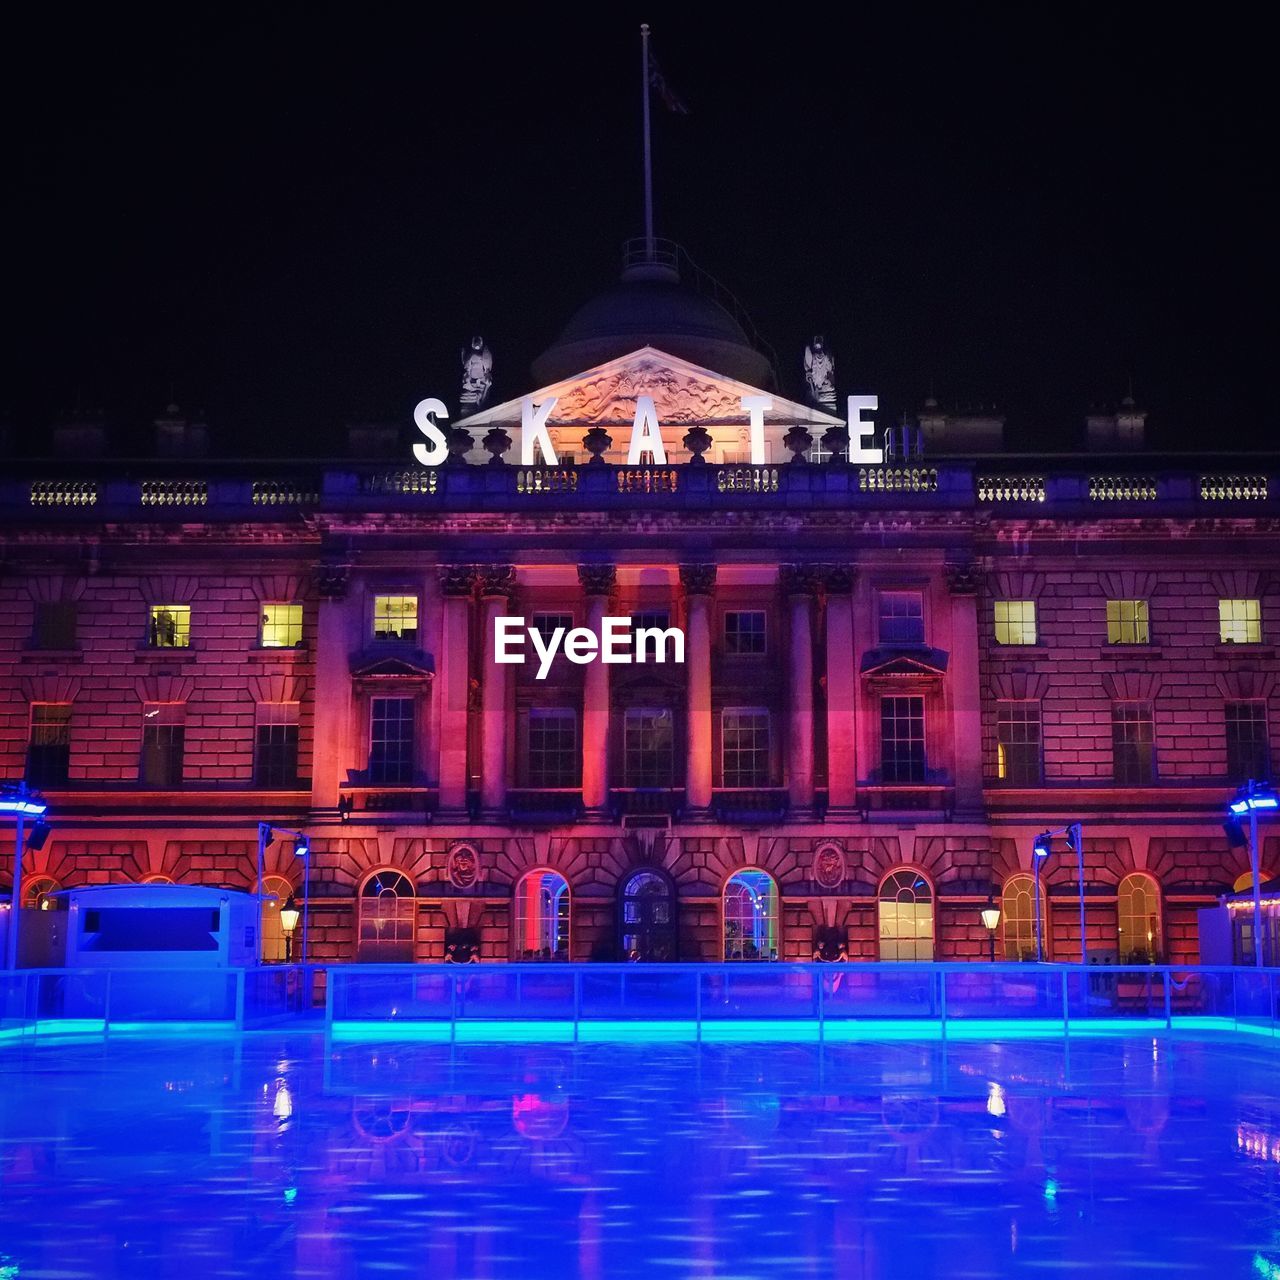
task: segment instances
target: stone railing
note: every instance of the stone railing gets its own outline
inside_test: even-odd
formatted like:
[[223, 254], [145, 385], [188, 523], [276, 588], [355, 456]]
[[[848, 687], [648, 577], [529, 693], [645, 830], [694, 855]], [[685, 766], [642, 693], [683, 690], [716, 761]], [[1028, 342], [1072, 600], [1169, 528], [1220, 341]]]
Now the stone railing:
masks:
[[1154, 476], [1118, 474], [1102, 474], [1088, 476], [1088, 497], [1090, 501], [1103, 501], [1146, 502], [1155, 501], [1158, 496], [1158, 484]]
[[863, 492], [933, 493], [938, 489], [938, 469], [925, 467], [885, 467], [861, 467], [858, 472], [858, 489]]
[[140, 500], [143, 506], [202, 506], [207, 504], [209, 499], [209, 482], [202, 480], [159, 479], [141, 481]]
[[579, 471], [573, 467], [564, 466], [553, 468], [521, 468], [516, 471], [516, 493], [521, 494], [555, 494], [576, 492], [579, 484]]
[[32, 481], [30, 488], [30, 503], [34, 506], [71, 506], [76, 507], [91, 506], [97, 503], [99, 494], [98, 484], [90, 480], [78, 480], [44, 481]]
[[1269, 497], [1268, 477], [1260, 474], [1209, 474], [1200, 476], [1199, 495], [1203, 501], [1264, 501]]
[[1040, 475], [981, 475], [976, 479], [977, 499], [979, 503], [1040, 502], [1046, 501], [1046, 489], [1044, 477]]
[[621, 494], [674, 494], [679, 487], [680, 473], [675, 467], [656, 468], [644, 467], [620, 467], [615, 470], [616, 482], [616, 491]]
[[779, 468], [765, 466], [734, 465], [716, 467], [716, 488], [719, 493], [777, 493], [779, 489]]

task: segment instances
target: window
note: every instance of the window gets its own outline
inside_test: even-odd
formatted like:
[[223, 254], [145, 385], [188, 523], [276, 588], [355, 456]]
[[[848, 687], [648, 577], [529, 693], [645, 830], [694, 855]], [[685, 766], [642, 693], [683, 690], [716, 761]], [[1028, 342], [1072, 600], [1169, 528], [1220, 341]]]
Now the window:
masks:
[[766, 651], [766, 616], [765, 611], [729, 611], [724, 614], [724, 653], [732, 656], [763, 655]]
[[268, 788], [284, 789], [296, 787], [298, 779], [299, 706], [295, 703], [264, 703], [258, 705], [255, 735], [254, 779], [257, 786]]
[[374, 602], [373, 632], [375, 640], [416, 642], [418, 634], [418, 599], [416, 595], [375, 595]]
[[577, 719], [575, 711], [569, 708], [534, 708], [529, 711], [528, 730], [528, 786], [536, 788], [572, 788], [579, 785], [580, 755], [577, 736]]
[[283, 962], [286, 957], [285, 932], [281, 924], [280, 911], [293, 892], [291, 884], [283, 876], [272, 875], [264, 878], [260, 922], [261, 959], [265, 962]]
[[1224, 644], [1256, 644], [1261, 642], [1261, 620], [1260, 599], [1219, 599], [1220, 642]]
[[1265, 703], [1260, 700], [1225, 703], [1226, 744], [1227, 750], [1227, 774], [1229, 780], [1242, 783], [1251, 779], [1264, 780], [1270, 777], [1270, 747]]
[[622, 958], [644, 961], [668, 961], [677, 959], [677, 943], [675, 927], [674, 895], [671, 883], [666, 877], [652, 870], [638, 870], [627, 879], [622, 889], [620, 944]]
[[53, 909], [52, 895], [60, 891], [61, 885], [55, 878], [45, 875], [36, 875], [26, 880], [22, 895], [21, 904], [23, 908], [46, 911]]
[[883, 645], [907, 645], [924, 643], [923, 597], [920, 591], [881, 591], [878, 596], [879, 608], [879, 643]]
[[1107, 600], [1107, 642], [1112, 645], [1144, 645], [1150, 643], [1149, 630], [1148, 604], [1147, 600]]
[[1036, 604], [1030, 600], [994, 601], [995, 641], [1001, 645], [1036, 645], [1037, 639]]
[[778, 891], [776, 883], [768, 873], [758, 870], [742, 870], [733, 874], [726, 883], [723, 893], [724, 960], [772, 960], [778, 958]]
[[[1034, 960], [1036, 955], [1036, 924], [1035, 881], [1031, 875], [1018, 874], [1011, 877], [1005, 884], [1001, 899], [1001, 918], [1003, 958], [1007, 960]], [[1048, 938], [1043, 927], [1045, 918], [1041, 915], [1042, 936], [1047, 944]]]
[[1038, 700], [1000, 701], [997, 713], [997, 778], [1001, 781], [1024, 786], [1038, 785], [1042, 780], [1041, 731], [1041, 709]]
[[726, 788], [751, 788], [768, 786], [770, 779], [770, 714], [766, 708], [724, 708], [721, 717], [722, 739], [721, 744], [722, 786]]
[[160, 604], [150, 606], [149, 617], [148, 646], [155, 648], [175, 648], [188, 647], [190, 643], [191, 608], [187, 605]]
[[38, 703], [31, 706], [26, 772], [26, 779], [32, 786], [45, 787], [65, 785], [69, 778], [71, 704]]
[[154, 788], [175, 788], [182, 785], [183, 771], [185, 705], [178, 703], [155, 703], [144, 705], [143, 720], [143, 745], [139, 779], [142, 784]]
[[77, 615], [75, 603], [69, 602], [39, 602], [35, 605], [32, 647], [41, 650], [69, 650], [75, 648], [77, 641]]
[[880, 959], [888, 961], [931, 961], [933, 957], [933, 916], [932, 891], [927, 881], [917, 873], [909, 870], [900, 870], [887, 877], [881, 886], [878, 905]]
[[624, 722], [623, 781], [626, 787], [669, 787], [673, 785], [673, 715], [669, 708], [630, 708], [625, 711]]
[[631, 618], [633, 630], [646, 629], [656, 629], [665, 630], [670, 627], [670, 613], [666, 610], [648, 610], [632, 613]]
[[370, 747], [368, 771], [368, 782], [377, 785], [409, 785], [412, 781], [414, 768], [415, 700], [411, 697], [375, 697], [371, 700], [370, 723]]
[[1151, 704], [1143, 702], [1116, 703], [1112, 710], [1112, 724], [1114, 780], [1121, 785], [1149, 785], [1155, 781], [1156, 775], [1153, 712]]
[[570, 891], [566, 879], [555, 871], [540, 870], [527, 873], [517, 884], [515, 891], [515, 927], [513, 958], [517, 960], [567, 960], [569, 956], [570, 932]]
[[566, 633], [576, 625], [572, 613], [535, 613], [532, 621], [533, 629], [541, 636], [545, 646], [549, 647], [555, 633], [558, 629]]
[[1118, 952], [1121, 963], [1157, 963], [1162, 950], [1159, 885], [1152, 876], [1143, 873], [1133, 873], [1125, 877], [1120, 883], [1117, 894]]
[[414, 940], [416, 920], [416, 902], [413, 884], [403, 873], [393, 870], [382, 870], [371, 875], [361, 888], [358, 907], [358, 958], [367, 962], [411, 962], [414, 957]]
[[296, 647], [302, 642], [302, 604], [264, 604], [261, 622], [261, 646], [265, 648]]
[[922, 696], [887, 696], [881, 698], [881, 781], [892, 784], [921, 783], [926, 782], [926, 764], [924, 726], [924, 700]]

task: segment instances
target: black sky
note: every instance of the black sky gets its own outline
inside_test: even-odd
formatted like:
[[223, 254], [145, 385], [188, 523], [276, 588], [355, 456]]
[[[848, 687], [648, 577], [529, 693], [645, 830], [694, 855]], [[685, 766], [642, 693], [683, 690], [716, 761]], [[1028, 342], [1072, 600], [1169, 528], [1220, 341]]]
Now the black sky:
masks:
[[458, 346], [474, 331], [490, 340], [502, 397], [529, 390], [528, 365], [580, 303], [614, 278], [620, 241], [640, 231], [638, 22], [649, 20], [667, 77], [692, 107], [689, 118], [655, 114], [658, 226], [737, 293], [779, 355], [794, 392], [805, 336], [820, 329], [836, 352], [841, 391], [877, 391], [885, 418], [917, 408], [931, 386], [945, 406], [997, 402], [1022, 448], [1069, 444], [1091, 402], [1117, 401], [1131, 378], [1161, 446], [1272, 445], [1274, 113], [1266, 41], [1232, 9], [1175, 21], [1173, 7], [774, 8], [772, 18], [600, 6], [587, 18], [488, 6], [197, 6], [53, 6], [6, 21], [4, 129], [10, 226], [8, 370], [0, 408], [29, 449], [67, 409], [100, 407], [125, 431], [154, 417], [169, 397], [208, 416], [219, 451], [331, 452], [347, 420], [408, 420], [422, 394], [456, 395]]

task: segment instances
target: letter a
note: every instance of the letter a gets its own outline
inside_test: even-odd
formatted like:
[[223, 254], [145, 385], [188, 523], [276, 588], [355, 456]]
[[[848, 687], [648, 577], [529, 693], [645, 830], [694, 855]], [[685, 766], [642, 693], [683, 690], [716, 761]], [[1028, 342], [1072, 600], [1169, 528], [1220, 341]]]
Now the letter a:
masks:
[[638, 396], [627, 462], [631, 467], [639, 464], [643, 453], [652, 453], [654, 464], [666, 465], [667, 459], [663, 443], [654, 400], [651, 396]]

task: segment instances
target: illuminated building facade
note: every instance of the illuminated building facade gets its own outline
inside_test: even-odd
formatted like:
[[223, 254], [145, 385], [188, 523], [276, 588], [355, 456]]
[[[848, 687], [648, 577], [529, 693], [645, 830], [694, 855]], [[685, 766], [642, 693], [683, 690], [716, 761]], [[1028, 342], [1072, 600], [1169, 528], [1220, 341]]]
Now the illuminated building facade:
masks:
[[[1230, 848], [1221, 828], [1223, 802], [1244, 779], [1269, 773], [1280, 623], [1280, 535], [1270, 463], [1142, 455], [1142, 415], [1131, 406], [1089, 421], [1091, 453], [1038, 460], [999, 454], [1000, 421], [925, 408], [910, 450], [875, 466], [843, 462], [842, 420], [766, 389], [765, 464], [751, 464], [742, 398], [768, 381], [768, 365], [727, 310], [649, 265], [585, 308], [535, 368], [559, 465], [519, 463], [520, 402], [497, 404], [453, 425], [446, 465], [417, 467], [403, 439], [390, 456], [321, 463], [212, 463], [199, 457], [199, 432], [174, 414], [160, 424], [165, 456], [143, 466], [70, 457], [15, 463], [0, 484], [0, 774], [39, 786], [58, 822], [50, 840], [27, 857], [26, 902], [71, 885], [154, 879], [253, 887], [259, 820], [300, 828], [311, 838], [310, 960], [573, 959], [983, 959], [989, 952], [981, 909], [1000, 905], [997, 956], [1035, 955], [1034, 836], [1076, 820], [1084, 825], [1087, 953], [1098, 960], [1196, 960], [1196, 911], [1247, 883], [1248, 850]], [[618, 615], [684, 633], [685, 662], [622, 666], [554, 659], [549, 671], [494, 662], [494, 619], [518, 615], [544, 636]], [[1075, 859], [1062, 852], [1042, 865], [1045, 957], [1080, 957]], [[300, 891], [300, 867], [284, 839], [267, 849], [265, 953], [283, 957], [275, 904]], [[627, 461], [626, 442], [640, 395], [652, 396], [668, 456]], [[1263, 878], [1277, 873], [1277, 835], [1264, 842]]]

